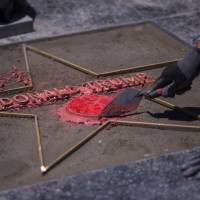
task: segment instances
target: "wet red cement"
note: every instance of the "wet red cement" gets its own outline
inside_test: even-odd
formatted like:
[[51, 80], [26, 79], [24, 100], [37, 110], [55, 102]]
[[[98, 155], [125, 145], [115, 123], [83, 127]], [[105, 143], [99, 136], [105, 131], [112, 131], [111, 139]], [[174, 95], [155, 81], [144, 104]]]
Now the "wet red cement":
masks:
[[83, 116], [92, 117], [98, 117], [107, 104], [110, 103], [113, 98], [112, 96], [94, 95], [87, 95], [85, 96], [78, 96], [69, 101], [66, 105], [66, 109], [72, 113], [75, 114]]
[[87, 95], [85, 96], [79, 96], [75, 97], [71, 100], [58, 109], [57, 113], [62, 121], [67, 122], [81, 123], [89, 125], [101, 124], [107, 120], [108, 119], [104, 118], [99, 119], [99, 116], [107, 104], [111, 101], [113, 97], [112, 96], [94, 95]]
[[87, 117], [73, 114], [66, 109], [66, 105], [63, 106], [57, 110], [57, 113], [59, 117], [62, 122], [69, 122], [88, 125], [98, 125], [103, 123], [104, 122], [108, 120], [106, 119], [99, 119], [96, 117]]

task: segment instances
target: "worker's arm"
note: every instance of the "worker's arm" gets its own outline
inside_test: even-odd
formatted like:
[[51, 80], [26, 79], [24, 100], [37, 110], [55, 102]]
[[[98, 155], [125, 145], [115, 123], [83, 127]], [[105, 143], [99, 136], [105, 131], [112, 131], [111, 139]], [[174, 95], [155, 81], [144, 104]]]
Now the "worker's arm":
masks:
[[[191, 50], [189, 52], [183, 59], [179, 61], [175, 64], [169, 66], [165, 68], [160, 77], [156, 80], [147, 93], [150, 97], [154, 98], [158, 96], [171, 97], [173, 97], [180, 92], [184, 92], [190, 89], [195, 76], [196, 78], [200, 71], [200, 36], [195, 42], [195, 47]], [[194, 176], [198, 179], [200, 179], [200, 154], [195, 157], [189, 158], [189, 160], [185, 162], [182, 166], [182, 168], [184, 176], [189, 177]]]
[[196, 47], [192, 48], [184, 58], [176, 63], [166, 67], [163, 71], [160, 76], [153, 84], [150, 89], [147, 93], [150, 97], [154, 98], [159, 96], [168, 97], [173, 97], [177, 94], [181, 94], [190, 89], [192, 84], [193, 79], [199, 74], [200, 70], [200, 49], [199, 49], [197, 44], [196, 43]]

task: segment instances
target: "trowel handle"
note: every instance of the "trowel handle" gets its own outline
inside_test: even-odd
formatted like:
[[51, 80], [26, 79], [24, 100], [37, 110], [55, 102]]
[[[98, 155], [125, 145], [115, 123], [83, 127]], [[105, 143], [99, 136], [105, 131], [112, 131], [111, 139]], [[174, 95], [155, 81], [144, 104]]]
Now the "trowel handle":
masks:
[[162, 96], [163, 88], [160, 88], [156, 90], [151, 93], [151, 96], [147, 96], [149, 95], [145, 93], [142, 94], [146, 97], [148, 97], [155, 98], [161, 96]]

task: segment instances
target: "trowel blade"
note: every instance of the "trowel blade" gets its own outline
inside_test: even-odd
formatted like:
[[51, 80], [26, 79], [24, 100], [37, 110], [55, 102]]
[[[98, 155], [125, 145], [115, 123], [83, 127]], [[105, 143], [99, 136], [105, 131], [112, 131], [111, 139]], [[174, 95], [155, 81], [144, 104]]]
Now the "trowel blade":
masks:
[[128, 113], [133, 111], [137, 109], [142, 98], [143, 94], [141, 91], [135, 88], [128, 88], [123, 90], [115, 96], [111, 102], [105, 107], [100, 116], [101, 117], [108, 117], [119, 116], [125, 113]]

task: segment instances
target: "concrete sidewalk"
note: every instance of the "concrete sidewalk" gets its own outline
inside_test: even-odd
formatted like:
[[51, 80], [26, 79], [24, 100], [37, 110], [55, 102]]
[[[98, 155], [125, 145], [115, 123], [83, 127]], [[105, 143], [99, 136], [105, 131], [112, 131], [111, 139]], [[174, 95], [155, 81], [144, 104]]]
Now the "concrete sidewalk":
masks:
[[44, 1], [42, 0], [28, 0], [37, 11], [38, 15], [35, 22], [35, 31], [36, 32], [0, 40], [0, 45], [27, 41], [42, 38], [50, 37], [99, 28], [107, 26], [111, 26], [149, 20], [153, 21], [160, 25], [165, 29], [175, 34], [187, 42], [191, 43], [193, 37], [199, 34], [199, 29], [200, 25], [199, 18], [199, 13], [200, 1], [196, 0], [153, 0], [101, 0], [76, 0], [78, 1], [70, 0], [55, 1], [49, 0]]

